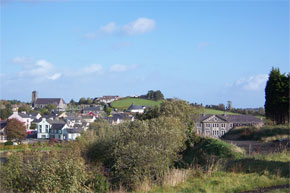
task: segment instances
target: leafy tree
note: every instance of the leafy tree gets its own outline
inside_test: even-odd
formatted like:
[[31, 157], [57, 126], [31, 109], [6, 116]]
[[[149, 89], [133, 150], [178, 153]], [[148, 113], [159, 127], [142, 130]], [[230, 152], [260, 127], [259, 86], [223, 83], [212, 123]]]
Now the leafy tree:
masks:
[[50, 113], [50, 111], [46, 108], [42, 108], [41, 110], [40, 108], [40, 113], [42, 116], [45, 115], [49, 115]]
[[119, 135], [117, 135], [113, 148], [114, 149], [113, 156], [115, 161], [113, 169], [115, 177], [127, 187], [130, 188], [132, 184], [138, 186], [143, 180], [155, 181], [160, 182], [165, 173], [167, 172], [172, 164], [180, 158], [178, 153], [184, 149], [184, 143], [186, 139], [185, 132], [186, 127], [184, 125], [180, 120], [174, 118], [160, 117], [160, 118], [142, 121], [137, 120], [133, 122], [128, 122], [119, 125]]
[[112, 110], [112, 108], [107, 106], [106, 105], [105, 110], [106, 114], [109, 115], [111, 114]]
[[158, 101], [159, 100], [163, 100], [164, 99], [164, 95], [162, 94], [160, 90], [157, 90], [154, 94], [154, 100]]
[[93, 102], [94, 101], [90, 98], [87, 98], [86, 104], [92, 104]]
[[69, 104], [74, 105], [75, 105], [76, 102], [72, 99], [71, 100]]
[[31, 109], [28, 105], [24, 105], [18, 108], [18, 112], [23, 112], [24, 111], [28, 113], [32, 110]]
[[155, 101], [159, 100], [163, 100], [164, 99], [164, 95], [162, 94], [160, 90], [155, 91], [151, 90], [149, 90], [147, 94], [145, 96], [146, 99], [153, 100], [157, 100]]
[[7, 137], [8, 140], [12, 140], [13, 139], [19, 142], [21, 142], [27, 135], [24, 123], [23, 123], [18, 120], [14, 118], [12, 119], [8, 119], [7, 122], [6, 130], [5, 130]]
[[279, 68], [275, 69], [273, 67], [269, 75], [269, 78], [266, 85], [265, 92], [265, 111], [266, 117], [274, 121], [274, 123], [279, 124], [283, 124], [287, 122], [289, 123], [289, 89], [290, 75], [281, 74]]
[[80, 97], [79, 104], [85, 104], [86, 102], [86, 100], [83, 96], [81, 99]]
[[49, 104], [45, 107], [50, 113], [52, 110], [56, 110], [57, 106], [54, 104]]
[[13, 112], [12, 111], [11, 105], [5, 105], [5, 108], [0, 110], [0, 118], [4, 120], [5, 119], [6, 119], [10, 116], [11, 116]]

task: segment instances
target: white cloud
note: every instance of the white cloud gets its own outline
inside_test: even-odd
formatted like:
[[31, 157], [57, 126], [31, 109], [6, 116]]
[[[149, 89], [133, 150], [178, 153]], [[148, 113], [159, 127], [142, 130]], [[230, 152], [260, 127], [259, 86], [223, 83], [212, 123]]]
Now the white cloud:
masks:
[[18, 72], [18, 76], [22, 78], [34, 78], [40, 81], [45, 79], [54, 80], [58, 79], [61, 75], [61, 73], [55, 73], [54, 66], [53, 64], [44, 59], [36, 60], [30, 59], [32, 58], [21, 57], [17, 57], [13, 59], [12, 58], [12, 62], [21, 66], [22, 68], [20, 72]]
[[258, 74], [258, 75], [240, 79], [235, 82], [232, 86], [236, 86], [248, 91], [256, 91], [263, 90], [265, 87], [266, 83], [268, 79], [268, 75], [266, 74]]
[[127, 70], [128, 69], [126, 65], [119, 64], [115, 64], [111, 66], [109, 70], [111, 71], [109, 72], [123, 72]]
[[107, 25], [100, 27], [100, 31], [106, 34], [111, 34], [117, 31], [118, 29], [118, 28], [115, 22], [111, 22], [107, 24]]
[[55, 80], [61, 77], [61, 73], [56, 73], [51, 76], [48, 76], [48, 79], [53, 80]]
[[122, 29], [126, 34], [131, 35], [135, 35], [142, 34], [150, 32], [155, 29], [156, 24], [154, 20], [153, 19], [145, 18], [138, 18], [137, 20], [132, 22], [128, 24], [123, 26]]
[[85, 74], [86, 74], [101, 73], [103, 69], [103, 67], [99, 64], [92, 64], [92, 65], [85, 67], [82, 72]]
[[138, 35], [148, 33], [154, 30], [156, 26], [156, 24], [155, 20], [143, 17], [141, 17], [136, 20], [124, 25], [119, 25], [119, 26], [114, 22], [109, 22], [109, 23], [105, 25], [100, 27], [96, 32], [90, 32], [85, 34], [84, 36], [89, 39], [93, 39], [102, 34], [110, 35], [117, 34], [134, 35]]

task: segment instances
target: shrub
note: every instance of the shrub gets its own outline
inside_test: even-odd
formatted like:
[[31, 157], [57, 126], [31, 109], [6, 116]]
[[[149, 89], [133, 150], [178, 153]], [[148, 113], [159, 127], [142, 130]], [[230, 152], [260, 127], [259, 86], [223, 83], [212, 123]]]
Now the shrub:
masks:
[[95, 172], [91, 174], [91, 178], [90, 179], [87, 183], [89, 184], [91, 188], [94, 192], [103, 193], [109, 192], [110, 186], [110, 185], [107, 179], [102, 175], [101, 174], [100, 172]]
[[11, 156], [1, 169], [1, 188], [6, 192], [78, 192], [94, 192], [94, 190], [107, 190], [108, 185], [98, 172], [94, 174], [99, 177], [92, 178], [91, 171], [85, 164], [84, 160], [80, 156], [73, 155], [68, 152], [51, 152], [48, 154], [39, 154], [39, 152], [27, 152], [24, 156], [28, 159], [23, 159], [22, 154], [16, 153]]
[[120, 135], [118, 135], [114, 145], [113, 157], [115, 162], [114, 165], [114, 174], [118, 182], [122, 182], [125, 187], [132, 189], [136, 188], [139, 185], [145, 180], [152, 181], [161, 182], [163, 176], [168, 171], [170, 166], [172, 166], [173, 162], [179, 159], [178, 152], [184, 149], [184, 143], [186, 139], [184, 128], [187, 128], [179, 120], [172, 118], [163, 118], [153, 119], [145, 121], [139, 121], [137, 120], [133, 122], [120, 125]]
[[190, 147], [183, 152], [183, 166], [187, 167], [193, 165], [198, 164], [203, 165], [207, 165], [209, 160], [212, 159], [216, 159], [233, 158], [233, 159], [241, 157], [244, 154], [243, 150], [236, 146], [231, 144], [229, 144], [218, 139], [208, 138], [201, 138], [199, 142], [192, 147]]
[[9, 140], [10, 141], [5, 142], [4, 145], [13, 145], [13, 142]]
[[5, 147], [2, 143], [0, 146], [0, 150], [4, 150], [5, 148]]

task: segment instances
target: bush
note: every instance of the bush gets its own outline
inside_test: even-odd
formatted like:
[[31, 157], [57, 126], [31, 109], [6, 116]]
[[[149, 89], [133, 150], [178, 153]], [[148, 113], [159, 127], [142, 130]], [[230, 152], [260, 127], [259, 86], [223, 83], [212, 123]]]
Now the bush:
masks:
[[0, 150], [4, 150], [5, 148], [5, 147], [2, 143], [0, 146]]
[[120, 125], [120, 135], [118, 135], [114, 145], [113, 157], [115, 162], [113, 167], [114, 171], [114, 177], [126, 187], [130, 189], [134, 189], [144, 181], [148, 180], [149, 181], [161, 182], [164, 175], [169, 169], [173, 162], [179, 160], [178, 152], [184, 149], [184, 143], [186, 139], [184, 128], [187, 128], [179, 120], [172, 118], [163, 118], [153, 119], [145, 121], [139, 121], [137, 120], [133, 122]]
[[101, 172], [94, 172], [92, 175], [92, 176], [88, 182], [89, 183], [91, 188], [94, 192], [103, 193], [109, 192], [110, 186], [109, 182], [107, 180], [104, 176], [99, 173]]
[[208, 138], [201, 138], [199, 142], [192, 147], [190, 147], [183, 152], [183, 156], [182, 165], [186, 167], [191, 166], [197, 164], [201, 165], [205, 165], [208, 163], [209, 159], [220, 159], [231, 158], [233, 159], [241, 157], [243, 155], [244, 151], [235, 145], [229, 144], [218, 139]]
[[92, 178], [91, 171], [85, 164], [84, 160], [75, 154], [71, 154], [68, 152], [51, 152], [47, 154], [36, 152], [28, 152], [25, 154], [26, 160], [22, 154], [14, 153], [3, 166], [0, 171], [1, 179], [1, 187], [4, 192], [80, 192], [94, 192], [94, 190], [107, 190], [108, 184], [105, 183], [105, 179], [102, 178], [100, 173], [95, 173], [98, 177]]
[[13, 142], [9, 140], [10, 141], [5, 142], [4, 145], [13, 145]]

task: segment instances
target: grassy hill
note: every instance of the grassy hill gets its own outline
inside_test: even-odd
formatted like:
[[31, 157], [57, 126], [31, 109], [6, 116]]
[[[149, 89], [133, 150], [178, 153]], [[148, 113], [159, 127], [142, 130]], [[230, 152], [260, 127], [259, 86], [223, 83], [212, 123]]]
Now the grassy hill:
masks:
[[138, 98], [124, 98], [126, 99], [122, 99], [112, 102], [111, 105], [113, 108], [122, 109], [126, 109], [133, 103], [134, 105], [147, 106], [154, 106], [159, 105], [162, 101], [163, 100], [157, 101], [150, 100]]
[[[205, 114], [210, 114], [223, 115], [224, 113], [224, 111], [217, 110], [213, 109], [209, 109], [205, 108]], [[231, 115], [238, 115], [238, 113], [226, 112], [226, 114]]]

